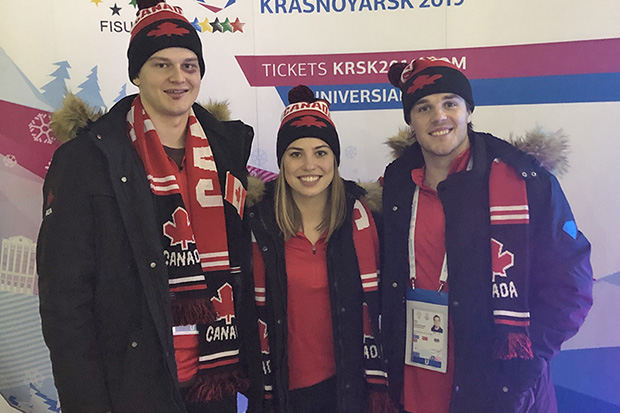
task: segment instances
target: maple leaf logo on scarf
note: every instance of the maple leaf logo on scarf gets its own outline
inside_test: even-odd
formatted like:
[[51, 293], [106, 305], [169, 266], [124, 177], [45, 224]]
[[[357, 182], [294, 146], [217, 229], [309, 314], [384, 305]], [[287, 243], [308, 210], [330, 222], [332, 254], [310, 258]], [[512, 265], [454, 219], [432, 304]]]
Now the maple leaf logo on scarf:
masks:
[[367, 303], [363, 302], [363, 336], [365, 339], [368, 338], [373, 339], [374, 337], [374, 332], [373, 332]]
[[172, 215], [172, 220], [165, 223], [163, 227], [163, 231], [165, 236], [170, 239], [170, 246], [181, 245], [182, 250], [188, 250], [188, 243], [195, 243], [193, 232], [190, 225], [189, 217], [185, 209], [178, 206]]
[[492, 238], [491, 240], [492, 254], [492, 261], [493, 269], [492, 282], [495, 282], [495, 277], [498, 276], [503, 277], [507, 277], [506, 270], [514, 265], [514, 254], [507, 250], [503, 250], [503, 244]]
[[326, 123], [318, 118], [314, 116], [306, 115], [295, 121], [291, 123], [292, 126], [299, 127], [311, 127], [313, 126], [321, 128], [327, 127]]
[[186, 34], [190, 33], [188, 30], [175, 24], [171, 22], [164, 22], [154, 29], [149, 32], [147, 36], [151, 37], [155, 37], [166, 36], [170, 37], [173, 35], [178, 35], [183, 36]]
[[212, 297], [211, 301], [217, 313], [217, 317], [216, 320], [220, 320], [224, 319], [227, 325], [232, 324], [232, 318], [235, 317], [234, 309], [233, 292], [231, 285], [226, 282], [223, 286], [218, 289], [218, 293], [217, 297]]
[[436, 74], [431, 76], [427, 75], [421, 75], [416, 78], [411, 86], [407, 89], [407, 94], [412, 94], [418, 90], [422, 89], [426, 86], [434, 84], [438, 80], [443, 76], [440, 74]]
[[261, 346], [261, 352], [265, 354], [269, 354], [270, 350], [268, 341], [268, 337], [267, 324], [263, 321], [260, 319], [258, 319], [259, 333], [260, 342]]

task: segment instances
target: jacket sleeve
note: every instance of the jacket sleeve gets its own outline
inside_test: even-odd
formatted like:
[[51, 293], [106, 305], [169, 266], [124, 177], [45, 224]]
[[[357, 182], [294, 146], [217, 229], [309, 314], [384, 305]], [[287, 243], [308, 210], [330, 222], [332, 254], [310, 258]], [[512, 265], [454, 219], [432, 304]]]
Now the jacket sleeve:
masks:
[[74, 151], [75, 145], [71, 142], [60, 147], [54, 156], [44, 183], [43, 192], [44, 199], [43, 220], [38, 239], [37, 252], [37, 263], [39, 278], [40, 311], [44, 338], [50, 351], [55, 383], [63, 409], [67, 412], [102, 412], [112, 410], [105, 384], [95, 329], [95, 315], [93, 311], [96, 270], [95, 265], [94, 230], [95, 222], [84, 176], [88, 161]]
[[[546, 175], [550, 179], [540, 179], [535, 185], [541, 192], [533, 193], [528, 189], [528, 200], [534, 198], [535, 204], [530, 203], [532, 224], [534, 224], [532, 259], [531, 266], [532, 271], [530, 291], [531, 326], [530, 330], [535, 356], [549, 360], [560, 350], [562, 343], [575, 335], [582, 324], [592, 305], [592, 270], [590, 262], [590, 244], [586, 238], [578, 229], [569, 205], [557, 179], [552, 174], [540, 173]], [[541, 189], [540, 181], [544, 182]]]

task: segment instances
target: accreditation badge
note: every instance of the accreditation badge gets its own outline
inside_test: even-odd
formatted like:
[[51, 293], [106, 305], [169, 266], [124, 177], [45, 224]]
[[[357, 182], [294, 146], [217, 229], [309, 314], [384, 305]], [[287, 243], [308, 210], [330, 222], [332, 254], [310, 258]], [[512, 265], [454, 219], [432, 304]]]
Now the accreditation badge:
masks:
[[443, 373], [447, 371], [448, 321], [448, 293], [428, 290], [409, 288], [406, 293], [407, 303], [406, 307], [407, 315], [406, 349], [405, 354], [405, 364]]

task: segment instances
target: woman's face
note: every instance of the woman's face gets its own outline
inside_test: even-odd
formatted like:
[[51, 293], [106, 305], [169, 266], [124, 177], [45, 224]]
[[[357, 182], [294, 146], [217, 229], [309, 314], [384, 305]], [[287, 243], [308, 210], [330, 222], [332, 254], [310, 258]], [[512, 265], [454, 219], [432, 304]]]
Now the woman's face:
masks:
[[327, 199], [327, 191], [334, 177], [335, 160], [333, 152], [327, 143], [321, 139], [310, 137], [300, 138], [292, 142], [287, 148], [282, 159], [282, 167], [286, 181], [291, 188], [293, 197], [296, 202], [318, 199], [322, 198]]

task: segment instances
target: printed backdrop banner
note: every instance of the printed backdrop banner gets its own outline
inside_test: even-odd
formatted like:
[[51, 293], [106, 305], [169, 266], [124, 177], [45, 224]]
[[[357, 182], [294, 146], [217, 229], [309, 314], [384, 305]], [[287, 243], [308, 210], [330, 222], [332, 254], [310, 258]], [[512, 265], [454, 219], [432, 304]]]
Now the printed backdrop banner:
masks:
[[[620, 201], [617, 123], [620, 115], [620, 4], [617, 0], [583, 1], [487, 0], [167, 0], [180, 7], [201, 36], [207, 68], [198, 101], [226, 100], [234, 116], [254, 126], [256, 133], [249, 170], [264, 177], [278, 172], [274, 141], [290, 87], [301, 83], [309, 85], [317, 95], [332, 102], [332, 115], [341, 137], [341, 174], [346, 178], [370, 182], [380, 177], [391, 156], [384, 141], [404, 127], [399, 91], [386, 81], [389, 64], [428, 55], [449, 60], [463, 70], [472, 81], [476, 109], [472, 117], [476, 128], [506, 139], [520, 136], [537, 127], [552, 132], [561, 130], [570, 138], [570, 170], [560, 178], [580, 227], [593, 244], [594, 288], [595, 304], [581, 332], [568, 342], [552, 366], [561, 411], [620, 412], [620, 330], [616, 326], [620, 305], [620, 215], [617, 211]], [[136, 12], [135, 0], [65, 0], [61, 1], [1, 0], [0, 27], [0, 298], [0, 392], [11, 405], [28, 412], [60, 411], [47, 350], [41, 337], [35, 262], [36, 238], [41, 219], [41, 187], [52, 153], [59, 145], [50, 129], [50, 114], [60, 107], [66, 90], [76, 94], [94, 108], [105, 112], [124, 96], [138, 91], [128, 79], [126, 53], [129, 35]]]

